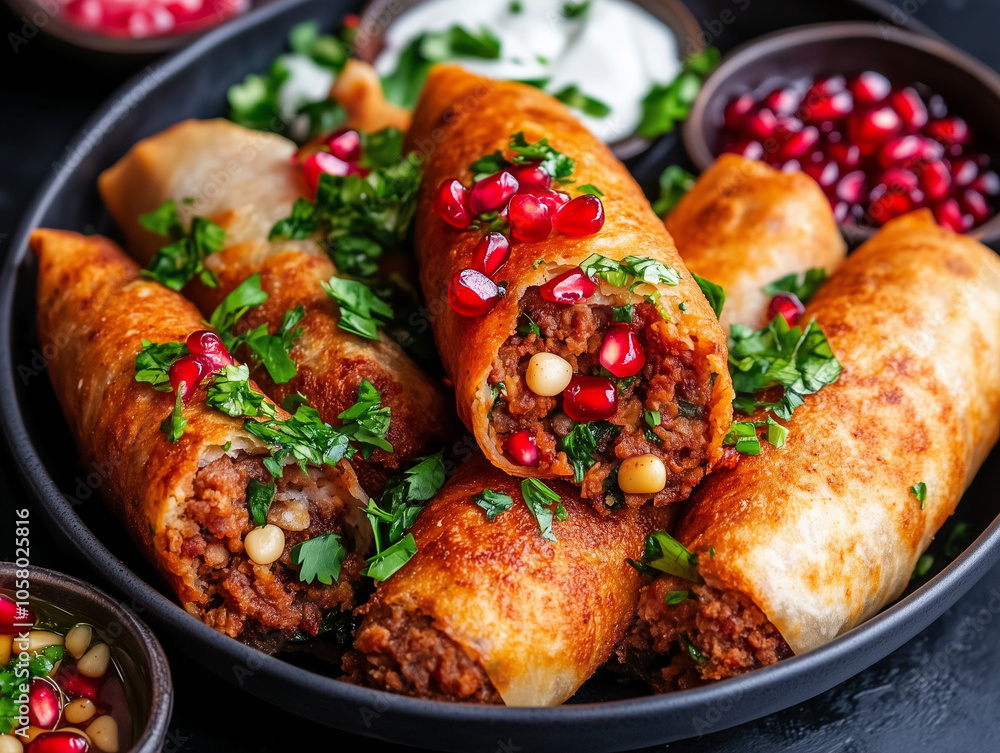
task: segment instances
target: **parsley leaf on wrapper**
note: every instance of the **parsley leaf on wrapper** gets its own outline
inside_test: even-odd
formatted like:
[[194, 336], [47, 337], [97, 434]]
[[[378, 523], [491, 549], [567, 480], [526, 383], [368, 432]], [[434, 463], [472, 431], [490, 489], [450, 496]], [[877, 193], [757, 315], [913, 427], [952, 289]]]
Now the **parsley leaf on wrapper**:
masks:
[[721, 286], [702, 277], [692, 272], [693, 277], [706, 297], [712, 308], [717, 318], [721, 316], [726, 298], [726, 294]]
[[540, 167], [551, 177], [554, 182], [564, 182], [571, 176], [575, 167], [575, 161], [568, 156], [554, 149], [545, 137], [529, 144], [522, 131], [510, 136], [509, 150], [514, 153], [512, 160], [515, 164], [526, 164], [531, 162], [540, 161]]
[[582, 272], [592, 279], [599, 278], [617, 287], [630, 287], [638, 283], [659, 284], [674, 286], [680, 284], [680, 276], [677, 271], [658, 261], [645, 257], [627, 256], [620, 260], [615, 260], [596, 253], [586, 258], [580, 265]]
[[334, 277], [321, 283], [326, 293], [340, 305], [340, 316], [338, 322], [340, 328], [367, 339], [379, 340], [378, 327], [392, 320], [394, 315], [391, 307], [374, 293], [368, 285], [360, 281]]
[[260, 273], [255, 273], [247, 278], [223, 299], [213, 312], [209, 320], [210, 325], [219, 335], [227, 349], [231, 351], [234, 347], [235, 338], [230, 331], [237, 321], [251, 308], [262, 304], [268, 300], [268, 294], [262, 290], [260, 283], [261, 277]]
[[472, 501], [486, 511], [488, 521], [493, 521], [500, 513], [504, 512], [512, 507], [514, 502], [512, 497], [508, 495], [488, 489], [484, 489], [480, 492], [472, 497]]
[[381, 405], [381, 393], [366, 379], [359, 384], [357, 401], [351, 407], [339, 414], [338, 418], [344, 422], [340, 428], [341, 432], [362, 446], [362, 457], [367, 460], [376, 447], [389, 452], [393, 452], [393, 447], [385, 438], [391, 421], [391, 407]]
[[135, 361], [135, 382], [152, 384], [158, 391], [170, 391], [169, 368], [180, 357], [190, 354], [186, 344], [173, 342], [165, 343], [154, 343], [144, 338], [141, 342], [142, 348], [137, 354]]
[[188, 423], [186, 418], [182, 415], [183, 405], [182, 395], [185, 383], [181, 381], [176, 397], [175, 404], [170, 416], [162, 421], [160, 428], [167, 436], [169, 442], [176, 443], [180, 439], [184, 432]]
[[140, 224], [147, 230], [170, 239], [171, 243], [157, 251], [143, 275], [159, 282], [174, 291], [179, 291], [189, 282], [197, 277], [208, 287], [217, 287], [218, 283], [215, 273], [203, 266], [205, 257], [222, 249], [226, 238], [226, 232], [221, 226], [203, 217], [192, 217], [189, 230], [185, 230], [179, 218], [176, 201], [168, 200], [155, 210], [139, 217]]
[[339, 578], [341, 567], [347, 551], [341, 542], [339, 534], [328, 533], [300, 542], [291, 549], [291, 562], [300, 568], [299, 579], [310, 584], [315, 580], [322, 584], [330, 585]]
[[234, 417], [255, 417], [264, 416], [273, 418], [276, 414], [274, 406], [265, 399], [264, 395], [253, 389], [249, 382], [250, 374], [247, 364], [228, 364], [215, 373], [207, 389], [206, 405]]
[[308, 464], [319, 466], [326, 464], [335, 466], [342, 458], [352, 456], [354, 451], [349, 444], [348, 437], [321, 420], [318, 411], [302, 404], [291, 417], [281, 420], [274, 417], [273, 408], [269, 419], [263, 421], [247, 420], [244, 425], [245, 430], [265, 442], [272, 449], [272, 455], [263, 462], [273, 476], [281, 477], [284, 461], [291, 457], [297, 461], [304, 473]]
[[[521, 488], [522, 496], [529, 511], [537, 522], [542, 538], [553, 542], [557, 540], [552, 530], [553, 515], [560, 520], [564, 520], [566, 516], [565, 509], [562, 505], [560, 496], [545, 484], [537, 479], [527, 478], [522, 481]], [[552, 507], [554, 502], [557, 506], [554, 511]]]
[[246, 491], [247, 506], [255, 526], [263, 526], [267, 524], [267, 514], [274, 498], [276, 487], [274, 483], [264, 483], [251, 478]]
[[924, 510], [926, 506], [927, 488], [926, 483], [921, 481], [910, 488], [910, 492], [916, 497], [920, 505], [920, 509]]
[[627, 560], [637, 571], [644, 575], [656, 576], [661, 572], [676, 576], [695, 583], [701, 583], [702, 579], [697, 571], [698, 557], [664, 531], [657, 531], [648, 535], [645, 540], [645, 549], [641, 561]]
[[806, 304], [827, 280], [827, 274], [825, 268], [817, 267], [808, 270], [802, 273], [793, 273], [785, 276], [765, 286], [763, 290], [766, 294], [773, 296], [779, 293], [786, 292], [795, 295], [801, 303]]
[[784, 448], [789, 430], [770, 417], [763, 421], [755, 422], [751, 421], [743, 422], [734, 422], [725, 436], [723, 442], [724, 446], [733, 446], [740, 454], [757, 455], [761, 454], [761, 447], [757, 429], [766, 429], [766, 440], [778, 449]]

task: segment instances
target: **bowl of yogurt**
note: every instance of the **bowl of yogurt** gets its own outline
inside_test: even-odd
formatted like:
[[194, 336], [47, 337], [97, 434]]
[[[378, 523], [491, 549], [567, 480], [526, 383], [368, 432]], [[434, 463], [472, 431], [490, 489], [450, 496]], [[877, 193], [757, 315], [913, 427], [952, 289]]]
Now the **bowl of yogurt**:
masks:
[[683, 4], [676, 0], [475, 0], [372, 0], [361, 14], [354, 43], [357, 56], [373, 65], [382, 78], [388, 99], [411, 109], [427, 71], [435, 62], [452, 61], [475, 73], [496, 79], [522, 81], [545, 90], [568, 105], [591, 132], [612, 147], [619, 159], [634, 156], [649, 146], [649, 140], [638, 134], [643, 117], [643, 101], [653, 90], [667, 86], [683, 72], [683, 60], [703, 50], [704, 38], [697, 22]]

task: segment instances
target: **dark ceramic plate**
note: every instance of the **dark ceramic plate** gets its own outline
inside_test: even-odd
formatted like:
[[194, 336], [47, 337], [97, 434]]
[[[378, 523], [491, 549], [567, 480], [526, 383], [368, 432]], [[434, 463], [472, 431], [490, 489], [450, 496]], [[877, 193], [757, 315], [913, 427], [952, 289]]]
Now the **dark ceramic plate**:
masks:
[[[204, 37], [189, 48], [130, 82], [88, 122], [36, 199], [13, 238], [0, 280], [0, 407], [9, 446], [41, 510], [48, 516], [64, 548], [85, 560], [171, 642], [225, 679], [284, 709], [348, 731], [417, 746], [459, 751], [534, 750], [618, 750], [648, 746], [732, 726], [795, 704], [828, 689], [879, 660], [922, 630], [957, 600], [1000, 556], [1000, 500], [994, 492], [1000, 482], [1000, 456], [993, 454], [955, 515], [975, 540], [944, 569], [914, 583], [909, 594], [869, 622], [819, 650], [714, 686], [654, 697], [645, 695], [641, 688], [599, 672], [566, 706], [554, 708], [500, 708], [422, 701], [351, 686], [288, 661], [263, 655], [202, 625], [161, 593], [158, 579], [138, 556], [121, 527], [106, 515], [98, 499], [103, 477], [94, 469], [77, 467], [73, 446], [45, 374], [45, 354], [38, 349], [34, 325], [35, 267], [25, 241], [31, 228], [41, 226], [114, 233], [95, 190], [96, 176], [138, 140], [184, 118], [217, 116], [224, 112], [226, 88], [249, 72], [263, 70], [282, 49], [288, 29], [297, 22], [314, 18], [331, 29], [351, 6], [337, 0], [294, 0], [269, 6]], [[827, 2], [807, 8], [798, 0], [746, 4], [741, 16], [722, 15], [719, 9], [742, 4], [687, 2], [713, 43], [725, 49], [783, 25], [854, 18], [877, 19], [876, 6]], [[664, 139], [629, 165], [641, 180], [652, 180], [667, 163], [686, 160], [675, 139]], [[953, 520], [939, 536], [937, 563], [948, 562], [941, 552], [955, 525]]]

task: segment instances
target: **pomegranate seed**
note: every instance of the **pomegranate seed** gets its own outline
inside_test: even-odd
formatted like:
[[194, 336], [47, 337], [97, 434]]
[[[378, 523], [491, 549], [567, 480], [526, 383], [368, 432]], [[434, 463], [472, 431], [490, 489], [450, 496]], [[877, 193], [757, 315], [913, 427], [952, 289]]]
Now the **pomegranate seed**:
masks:
[[849, 214], [851, 205], [846, 202], [841, 201], [836, 203], [834, 207], [833, 206], [835, 220], [839, 223], [845, 223], [849, 218]]
[[498, 210], [507, 205], [511, 198], [518, 190], [518, 181], [510, 172], [503, 171], [484, 178], [476, 183], [471, 189], [469, 201], [469, 206], [472, 212], [477, 215]]
[[764, 100], [764, 105], [777, 115], [782, 116], [792, 115], [798, 107], [800, 102], [800, 98], [797, 92], [793, 89], [789, 88], [773, 90]]
[[472, 269], [466, 269], [456, 272], [451, 278], [448, 290], [448, 298], [451, 308], [460, 315], [471, 317], [479, 316], [492, 310], [503, 296], [501, 289], [491, 280], [482, 273]]
[[844, 169], [856, 167], [860, 162], [861, 156], [860, 149], [855, 145], [851, 145], [844, 143], [836, 143], [829, 146], [828, 151], [831, 157], [835, 159], [840, 168]]
[[868, 111], [859, 118], [851, 120], [848, 125], [849, 132], [853, 140], [863, 142], [881, 142], [897, 131], [900, 126], [900, 118], [895, 111], [887, 107]]
[[908, 193], [918, 188], [918, 180], [916, 175], [910, 171], [902, 168], [890, 168], [883, 173], [879, 178], [879, 182], [887, 186], [892, 191]]
[[907, 195], [891, 189], [883, 184], [879, 184], [872, 192], [869, 201], [868, 213], [877, 223], [883, 224], [894, 218], [912, 210], [913, 205]]
[[570, 201], [570, 196], [563, 192], [550, 189], [534, 189], [527, 192], [549, 207], [550, 213], [553, 213], [562, 206]]
[[933, 121], [927, 124], [926, 133], [936, 140], [947, 145], [963, 144], [969, 139], [969, 130], [967, 124], [963, 119], [956, 117], [952, 117]]
[[839, 176], [839, 168], [837, 162], [832, 160], [816, 164], [812, 164], [808, 165], [803, 168], [804, 172], [816, 181], [822, 188], [827, 188], [833, 185], [837, 180]]
[[56, 731], [39, 734], [30, 744], [28, 748], [29, 753], [88, 753], [90, 746], [86, 738], [77, 733], [66, 731]]
[[911, 160], [919, 158], [923, 150], [923, 139], [916, 135], [906, 135], [888, 141], [879, 151], [878, 158], [881, 167], [888, 168], [905, 163]]
[[818, 97], [835, 93], [844, 90], [846, 86], [846, 79], [842, 76], [837, 75], [817, 80], [809, 90], [807, 96]]
[[770, 302], [767, 311], [768, 320], [772, 321], [776, 316], [781, 315], [791, 328], [793, 327], [804, 312], [805, 308], [799, 299], [794, 293], [788, 292], [784, 292], [774, 295]]
[[563, 393], [563, 410], [572, 420], [580, 422], [587, 422], [599, 420], [605, 420], [613, 416], [617, 409], [617, 396], [615, 386], [608, 378], [576, 375]]
[[880, 102], [888, 96], [892, 88], [889, 80], [883, 75], [874, 71], [865, 71], [851, 82], [850, 89], [855, 99], [859, 102], [866, 104], [872, 104]]
[[962, 208], [971, 215], [975, 224], [979, 224], [988, 219], [991, 214], [991, 209], [987, 201], [983, 195], [973, 189], [968, 189], [962, 195], [960, 203]]
[[168, 372], [171, 385], [176, 395], [183, 383], [184, 389], [180, 396], [185, 403], [193, 396], [202, 382], [215, 371], [215, 366], [208, 357], [200, 355], [190, 354], [179, 359], [171, 366]]
[[605, 335], [599, 357], [600, 363], [616, 377], [623, 378], [634, 376], [640, 372], [644, 365], [646, 360], [644, 352], [636, 334], [626, 322], [620, 322], [611, 325]]
[[793, 117], [787, 117], [783, 116], [776, 119], [777, 123], [775, 133], [780, 137], [787, 137], [792, 134], [798, 133], [803, 129], [804, 124], [800, 119]]
[[433, 208], [436, 214], [447, 223], [457, 228], [468, 228], [472, 218], [469, 209], [469, 191], [456, 179], [445, 179], [437, 188], [433, 202]]
[[552, 218], [552, 227], [558, 232], [569, 235], [582, 236], [591, 235], [598, 232], [603, 226], [605, 219], [603, 204], [597, 196], [585, 194], [573, 199], [559, 209]]
[[777, 126], [777, 120], [774, 114], [768, 109], [762, 108], [748, 115], [745, 120], [745, 129], [756, 138], [765, 139], [773, 135]]
[[978, 163], [975, 159], [966, 157], [954, 161], [951, 166], [951, 171], [953, 184], [957, 186], [966, 186], [972, 183], [978, 175], [979, 169]]
[[539, 290], [542, 298], [552, 302], [570, 304], [587, 299], [597, 290], [598, 284], [585, 274], [579, 266], [559, 275], [540, 286]]
[[734, 143], [726, 150], [732, 153], [738, 154], [749, 160], [761, 160], [764, 155], [764, 148], [758, 141], [752, 140], [747, 140]]
[[818, 96], [814, 99], [808, 98], [802, 107], [804, 120], [814, 122], [836, 120], [850, 113], [853, 108], [853, 97], [849, 91], [841, 91], [831, 94]]
[[954, 199], [947, 199], [934, 207], [933, 211], [935, 218], [940, 225], [957, 233], [962, 233], [966, 230], [965, 220], [958, 202]]
[[302, 163], [302, 168], [305, 181], [311, 190], [315, 192], [322, 174], [329, 174], [335, 176], [345, 176], [357, 171], [353, 166], [330, 153], [320, 151], [309, 155]]
[[491, 277], [502, 267], [506, 264], [510, 257], [510, 245], [508, 239], [502, 234], [498, 232], [491, 232], [481, 238], [474, 249], [471, 264], [473, 269]]
[[819, 131], [813, 126], [808, 126], [798, 133], [791, 136], [778, 150], [777, 156], [781, 159], [796, 159], [802, 156], [814, 146], [819, 141]]
[[528, 242], [537, 242], [545, 239], [549, 236], [552, 226], [549, 204], [530, 194], [517, 194], [509, 201], [508, 216], [512, 236], [518, 240]]
[[96, 703], [100, 692], [100, 688], [103, 683], [103, 678], [90, 678], [79, 674], [74, 665], [70, 667], [62, 665], [58, 673], [58, 681], [62, 689], [67, 695], [87, 698]]
[[972, 182], [971, 187], [985, 196], [996, 196], [1000, 191], [1000, 178], [994, 171], [987, 171], [982, 173]]
[[514, 176], [518, 183], [521, 190], [528, 189], [548, 189], [551, 184], [551, 176], [540, 166], [540, 162], [535, 161], [522, 165], [517, 165], [509, 168], [509, 172]]
[[930, 199], [935, 200], [942, 198], [948, 191], [951, 184], [951, 177], [946, 164], [940, 161], [934, 161], [922, 165], [920, 169], [920, 184]]
[[927, 124], [928, 118], [927, 108], [918, 92], [910, 86], [893, 94], [890, 101], [893, 108], [900, 118], [905, 129], [909, 131], [915, 131], [921, 129]]
[[504, 449], [513, 460], [520, 465], [532, 467], [537, 466], [539, 459], [539, 452], [535, 438], [529, 430], [522, 430], [509, 435], [504, 445]]
[[348, 129], [344, 129], [336, 132], [329, 137], [326, 143], [333, 155], [346, 162], [358, 162], [360, 158], [361, 146], [361, 140], [357, 131]]
[[836, 196], [843, 201], [853, 205], [858, 204], [861, 200], [866, 188], [866, 178], [864, 172], [860, 171], [855, 171], [847, 174], [843, 177], [837, 185], [836, 192]]
[[219, 337], [214, 332], [207, 330], [201, 330], [192, 333], [187, 339], [186, 343], [189, 350], [192, 354], [204, 356], [212, 363], [216, 370], [234, 362], [231, 355]]
[[15, 601], [5, 596], [0, 593], [0, 635], [16, 635], [35, 624], [36, 616], [33, 610], [29, 607], [19, 607]]
[[59, 721], [61, 711], [59, 693], [51, 683], [43, 679], [36, 678], [31, 681], [28, 702], [28, 717], [31, 724], [44, 729], [53, 729]]
[[724, 120], [726, 127], [733, 131], [741, 130], [744, 117], [750, 113], [755, 104], [754, 99], [749, 94], [744, 94], [734, 99], [727, 104], [724, 110]]

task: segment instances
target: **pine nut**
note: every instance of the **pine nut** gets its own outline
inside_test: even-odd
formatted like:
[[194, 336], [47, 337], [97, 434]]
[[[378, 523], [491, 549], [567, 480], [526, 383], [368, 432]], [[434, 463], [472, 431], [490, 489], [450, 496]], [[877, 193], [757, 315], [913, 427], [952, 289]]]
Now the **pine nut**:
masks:
[[91, 626], [81, 623], [73, 627], [67, 634], [65, 638], [65, 648], [75, 659], [79, 660], [86, 652], [90, 645], [93, 632]]
[[573, 376], [573, 368], [566, 360], [552, 353], [541, 352], [533, 355], [529, 361], [525, 377], [528, 388], [534, 393], [540, 396], [554, 396], [560, 394], [569, 384]]
[[118, 727], [116, 722], [111, 716], [105, 715], [97, 718], [87, 727], [86, 731], [95, 746], [104, 753], [117, 753], [119, 749]]
[[279, 559], [284, 549], [285, 541], [284, 532], [275, 525], [268, 524], [257, 528], [247, 534], [243, 543], [248, 557], [255, 563], [259, 565], [267, 565]]
[[93, 678], [97, 678], [103, 676], [108, 668], [110, 660], [110, 650], [106, 643], [98, 643], [88, 650], [77, 662], [77, 669], [82, 675]]
[[64, 710], [64, 715], [67, 721], [73, 724], [81, 724], [92, 718], [96, 712], [96, 708], [92, 701], [86, 698], [79, 698], [68, 703]]
[[629, 494], [654, 494], [662, 491], [666, 484], [666, 469], [662, 460], [654, 454], [647, 454], [629, 458], [623, 461], [619, 469], [618, 478], [618, 484], [622, 491]]

